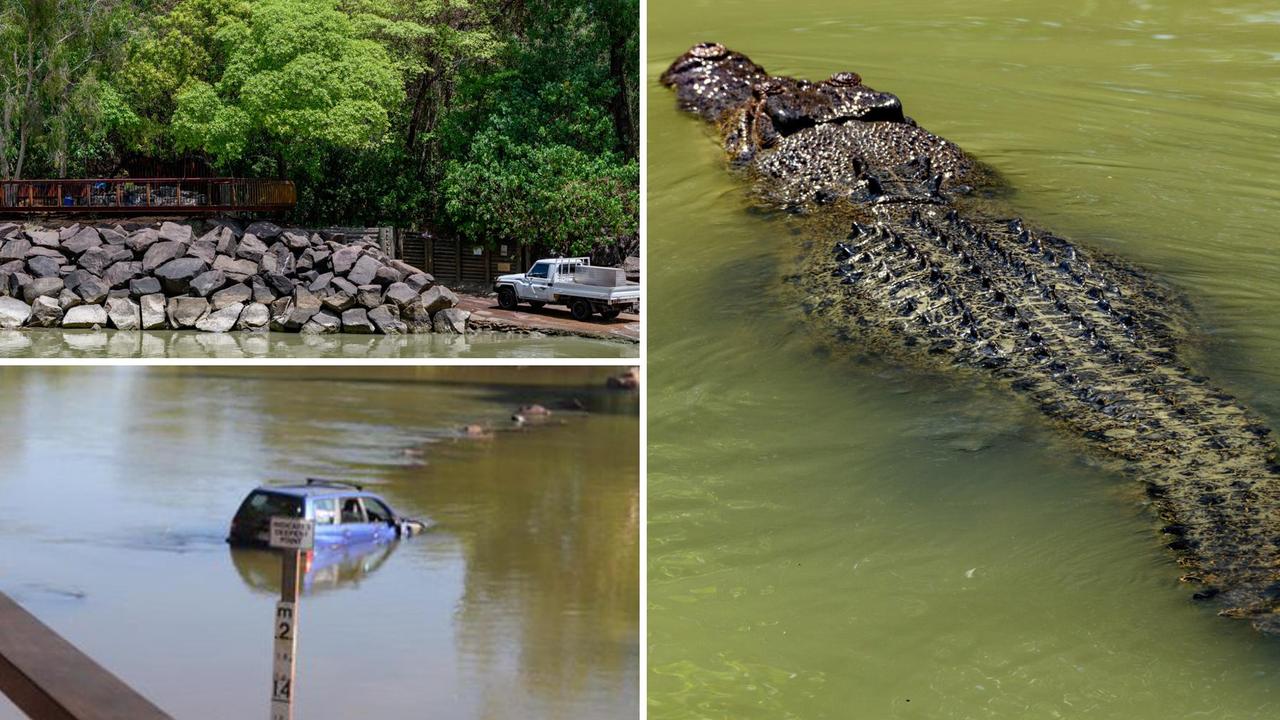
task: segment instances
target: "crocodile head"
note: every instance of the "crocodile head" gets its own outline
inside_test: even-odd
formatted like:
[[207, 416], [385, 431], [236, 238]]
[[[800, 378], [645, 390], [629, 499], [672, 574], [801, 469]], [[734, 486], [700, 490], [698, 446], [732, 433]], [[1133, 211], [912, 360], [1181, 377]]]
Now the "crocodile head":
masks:
[[744, 55], [729, 50], [719, 43], [701, 43], [694, 46], [675, 60], [659, 79], [662, 84], [675, 90], [678, 102], [683, 109], [697, 113], [708, 121], [717, 121], [728, 112], [751, 100], [753, 86], [768, 78], [767, 72]]
[[726, 149], [739, 161], [749, 160], [758, 149], [772, 146], [781, 138], [818, 125], [852, 122], [911, 122], [903, 113], [901, 102], [897, 96], [867, 87], [856, 72], [840, 72], [819, 83], [783, 76], [771, 76], [758, 64], [718, 43], [702, 43], [692, 47], [675, 61], [661, 77], [663, 84], [676, 90], [678, 101], [683, 109], [695, 112], [707, 120], [719, 123], [726, 138]]
[[736, 166], [749, 167], [768, 180], [767, 196], [790, 208], [825, 197], [871, 198], [878, 202], [913, 198], [932, 202], [941, 189], [967, 189], [958, 179], [969, 174], [972, 164], [959, 148], [925, 130], [904, 114], [900, 98], [865, 85], [857, 72], [839, 72], [819, 82], [771, 74], [746, 56], [717, 43], [701, 43], [678, 57], [661, 77], [662, 84], [675, 90], [680, 107], [716, 124], [725, 151]]

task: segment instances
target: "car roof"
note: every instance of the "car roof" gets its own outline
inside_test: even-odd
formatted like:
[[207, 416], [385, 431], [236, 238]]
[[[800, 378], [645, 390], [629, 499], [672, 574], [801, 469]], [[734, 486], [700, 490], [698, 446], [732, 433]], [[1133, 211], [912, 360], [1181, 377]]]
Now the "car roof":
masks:
[[312, 497], [358, 496], [379, 498], [376, 494], [348, 485], [321, 483], [311, 483], [307, 484], [271, 485], [262, 485], [254, 490], [297, 497]]

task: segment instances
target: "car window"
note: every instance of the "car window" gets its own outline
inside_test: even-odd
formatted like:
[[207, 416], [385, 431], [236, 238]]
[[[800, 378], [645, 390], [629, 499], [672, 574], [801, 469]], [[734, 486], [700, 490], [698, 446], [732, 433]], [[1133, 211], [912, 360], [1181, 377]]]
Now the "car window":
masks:
[[249, 524], [268, 523], [271, 516], [304, 517], [304, 512], [302, 498], [293, 496], [256, 490], [248, 496], [237, 513], [235, 520]]
[[538, 262], [533, 266], [529, 272], [529, 277], [547, 278], [549, 270], [550, 264], [545, 262]]
[[337, 524], [338, 520], [337, 498], [322, 498], [313, 500], [315, 520], [317, 525]]
[[342, 498], [341, 511], [341, 523], [365, 523], [365, 515], [359, 498]]
[[389, 508], [385, 504], [378, 500], [371, 498], [364, 498], [364, 504], [369, 522], [378, 523], [391, 523], [393, 515]]

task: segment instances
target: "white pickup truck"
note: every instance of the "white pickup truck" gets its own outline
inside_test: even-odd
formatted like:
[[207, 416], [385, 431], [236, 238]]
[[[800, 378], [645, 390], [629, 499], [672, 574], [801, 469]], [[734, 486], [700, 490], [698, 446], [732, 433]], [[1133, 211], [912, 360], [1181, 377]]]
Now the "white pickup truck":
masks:
[[526, 302], [536, 309], [548, 304], [562, 304], [568, 307], [576, 320], [585, 321], [597, 312], [605, 319], [614, 319], [624, 310], [638, 311], [641, 289], [640, 284], [626, 280], [624, 271], [619, 268], [591, 266], [589, 257], [540, 259], [525, 273], [504, 275], [497, 278], [494, 286], [500, 308], [514, 310], [520, 302]]

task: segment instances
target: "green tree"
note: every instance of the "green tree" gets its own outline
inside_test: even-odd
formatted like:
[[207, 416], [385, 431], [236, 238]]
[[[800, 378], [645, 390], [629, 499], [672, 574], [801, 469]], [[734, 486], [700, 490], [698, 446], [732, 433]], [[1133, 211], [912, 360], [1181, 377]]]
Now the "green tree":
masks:
[[638, 226], [638, 95], [633, 71], [638, 73], [638, 4], [633, 0], [549, 0], [523, 6], [509, 19], [508, 42], [494, 67], [471, 67], [460, 82], [459, 93], [439, 134], [444, 156], [449, 157], [440, 186], [441, 209], [450, 223], [470, 238], [493, 243], [510, 240], [546, 245], [562, 252], [584, 254], [619, 245], [634, 245]]
[[306, 170], [315, 167], [318, 156], [328, 150], [366, 150], [378, 147], [390, 127], [390, 115], [403, 99], [402, 74], [383, 45], [356, 35], [352, 21], [332, 0], [256, 0], [247, 19], [230, 18], [216, 31], [214, 39], [227, 61], [218, 78], [188, 78], [177, 94], [171, 129], [176, 150], [202, 150], [224, 167], [251, 165], [266, 155], [274, 160], [279, 174], [287, 177], [291, 163]]
[[117, 60], [116, 49], [126, 33], [134, 5], [123, 0], [0, 0], [0, 178], [21, 178], [32, 169], [65, 177], [71, 167], [79, 168], [98, 151], [104, 140], [100, 99], [100, 74]]

